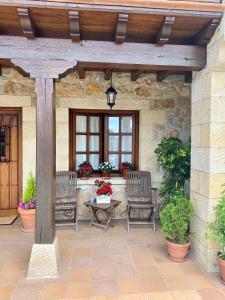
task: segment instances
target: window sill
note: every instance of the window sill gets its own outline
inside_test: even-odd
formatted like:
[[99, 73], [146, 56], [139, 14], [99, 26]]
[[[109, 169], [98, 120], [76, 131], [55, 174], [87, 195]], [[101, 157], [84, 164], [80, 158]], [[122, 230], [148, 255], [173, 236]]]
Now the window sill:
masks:
[[109, 181], [114, 185], [124, 185], [126, 184], [126, 180], [121, 177], [112, 177], [109, 179], [102, 179], [102, 177], [89, 177], [91, 178], [84, 180], [86, 179], [82, 179], [78, 178], [77, 183], [79, 186], [82, 185], [94, 185], [94, 183], [96, 179], [101, 180]]

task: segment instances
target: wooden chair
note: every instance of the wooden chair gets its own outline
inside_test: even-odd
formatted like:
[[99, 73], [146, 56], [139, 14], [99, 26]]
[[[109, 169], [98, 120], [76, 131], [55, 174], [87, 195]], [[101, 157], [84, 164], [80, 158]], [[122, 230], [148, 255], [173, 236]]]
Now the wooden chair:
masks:
[[[157, 204], [157, 199], [156, 195], [157, 189], [151, 187], [151, 173], [144, 171], [128, 171], [126, 178], [126, 189], [127, 211], [127, 220], [128, 232], [131, 224], [148, 224], [153, 225], [153, 230], [155, 233], [155, 219], [154, 212], [156, 208]], [[155, 200], [154, 202], [152, 194], [153, 190], [155, 194]], [[143, 216], [136, 217], [137, 213], [139, 216], [141, 212]], [[135, 217], [132, 217], [132, 213], [135, 213]], [[143, 214], [147, 215], [147, 217], [144, 217]]]
[[[57, 172], [56, 175], [56, 200], [55, 204], [56, 218], [55, 216], [56, 224], [57, 226], [62, 225], [68, 225], [75, 224], [75, 229], [77, 230], [78, 229], [77, 206], [78, 201], [77, 198], [78, 193], [77, 182], [77, 172], [65, 171], [63, 172]], [[57, 218], [57, 213], [61, 212], [65, 217], [64, 219], [60, 218]]]

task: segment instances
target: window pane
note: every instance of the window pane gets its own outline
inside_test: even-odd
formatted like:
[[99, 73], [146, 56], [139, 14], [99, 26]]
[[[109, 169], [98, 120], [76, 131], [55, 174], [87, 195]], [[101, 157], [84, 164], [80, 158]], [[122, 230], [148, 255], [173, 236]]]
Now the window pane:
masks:
[[76, 170], [80, 169], [79, 168], [79, 165], [85, 161], [86, 161], [86, 154], [77, 154], [76, 157]]
[[132, 133], [132, 117], [122, 117], [121, 120], [121, 132], [124, 133]]
[[108, 120], [108, 127], [109, 127], [108, 129], [110, 133], [118, 133], [119, 131], [119, 117], [109, 117]]
[[99, 164], [99, 155], [97, 154], [90, 154], [89, 157], [89, 162], [91, 163], [94, 170], [98, 170]]
[[76, 132], [86, 132], [86, 121], [87, 117], [85, 116], [81, 116], [77, 115], [76, 118]]
[[113, 165], [114, 169], [119, 169], [119, 154], [109, 154], [108, 158], [109, 156], [109, 162]]
[[92, 152], [99, 151], [99, 136], [91, 135], [89, 138], [89, 151], [94, 151]]
[[86, 135], [76, 135], [76, 152], [80, 152], [78, 151], [85, 152], [86, 150]]
[[130, 163], [132, 163], [132, 155], [130, 154], [122, 154], [121, 157], [121, 162], [126, 162], [126, 161]]
[[91, 116], [89, 120], [90, 124], [89, 122], [89, 127], [91, 128], [89, 128], [91, 133], [98, 133], [99, 131], [99, 117]]
[[109, 151], [113, 151], [118, 152], [119, 150], [119, 136], [109, 136], [109, 142], [108, 149]]
[[132, 136], [122, 136], [122, 147], [121, 145], [122, 151], [127, 152], [131, 152], [132, 150]]

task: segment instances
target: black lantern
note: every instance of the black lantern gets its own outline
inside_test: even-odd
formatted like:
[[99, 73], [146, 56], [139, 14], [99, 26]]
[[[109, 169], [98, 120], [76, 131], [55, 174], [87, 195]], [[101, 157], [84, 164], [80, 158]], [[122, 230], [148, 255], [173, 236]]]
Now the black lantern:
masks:
[[112, 70], [111, 73], [111, 80], [110, 87], [107, 89], [105, 93], [107, 97], [107, 103], [110, 108], [111, 110], [112, 108], [115, 104], [115, 103], [117, 92], [113, 87], [112, 84]]

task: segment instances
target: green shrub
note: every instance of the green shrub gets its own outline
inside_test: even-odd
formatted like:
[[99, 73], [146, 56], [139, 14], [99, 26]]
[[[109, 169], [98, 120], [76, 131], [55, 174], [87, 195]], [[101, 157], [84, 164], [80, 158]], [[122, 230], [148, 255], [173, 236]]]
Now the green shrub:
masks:
[[180, 244], [185, 244], [187, 241], [186, 237], [189, 226], [190, 221], [194, 213], [194, 210], [192, 204], [189, 199], [185, 196], [184, 191], [180, 190], [175, 192], [171, 198], [171, 203], [167, 204], [164, 208], [160, 213], [160, 219], [162, 226], [162, 230], [166, 237], [171, 241]]
[[225, 259], [225, 191], [223, 191], [221, 197], [218, 202], [214, 208], [215, 216], [215, 220], [209, 224], [209, 233], [205, 236], [208, 238], [210, 238], [215, 241], [218, 245], [220, 249], [220, 251], [219, 256], [223, 259]]
[[32, 174], [31, 171], [28, 176], [24, 192], [23, 197], [23, 203], [27, 203], [36, 196], [36, 182], [35, 178]]

